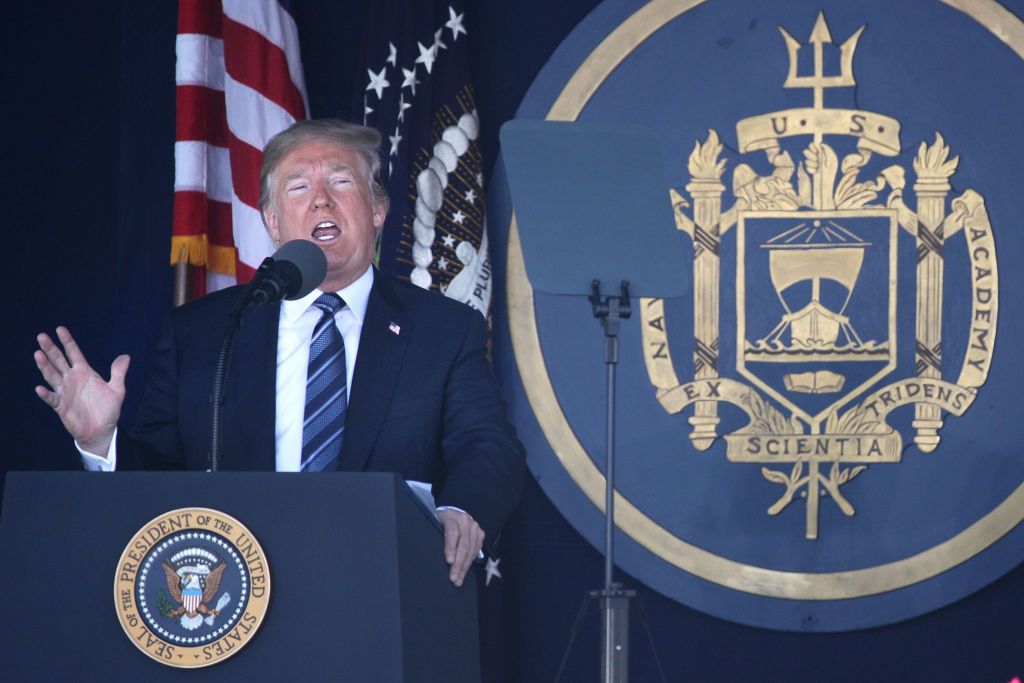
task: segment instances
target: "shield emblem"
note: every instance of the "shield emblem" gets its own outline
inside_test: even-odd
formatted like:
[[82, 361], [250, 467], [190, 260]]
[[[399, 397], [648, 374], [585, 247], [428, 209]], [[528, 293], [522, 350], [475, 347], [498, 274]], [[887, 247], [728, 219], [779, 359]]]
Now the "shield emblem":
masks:
[[191, 588], [186, 588], [182, 591], [183, 605], [188, 614], [194, 614], [198, 610], [202, 597], [202, 592], [201, 588], [195, 587], [189, 587]]
[[886, 209], [783, 212], [740, 212], [737, 225], [737, 371], [813, 428], [830, 414], [865, 392], [896, 368], [897, 212]]

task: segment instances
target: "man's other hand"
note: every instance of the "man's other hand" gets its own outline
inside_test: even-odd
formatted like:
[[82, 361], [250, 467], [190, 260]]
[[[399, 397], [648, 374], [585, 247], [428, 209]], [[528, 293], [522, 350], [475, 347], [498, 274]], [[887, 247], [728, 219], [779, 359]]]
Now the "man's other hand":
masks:
[[457, 586], [461, 586], [468, 571], [472, 564], [478, 557], [484, 541], [485, 534], [477, 522], [467, 513], [448, 508], [440, 511], [436, 514], [444, 529], [444, 550], [446, 562], [450, 565], [449, 579]]
[[40, 349], [34, 352], [34, 360], [49, 388], [42, 386], [35, 386], [35, 393], [56, 412], [67, 430], [84, 451], [105, 456], [116, 427], [125, 393], [125, 377], [130, 360], [126, 354], [118, 357], [112, 362], [109, 382], [105, 381], [89, 365], [69, 331], [64, 327], [58, 327], [56, 332], [63, 348], [63, 352], [46, 333], [36, 336]]

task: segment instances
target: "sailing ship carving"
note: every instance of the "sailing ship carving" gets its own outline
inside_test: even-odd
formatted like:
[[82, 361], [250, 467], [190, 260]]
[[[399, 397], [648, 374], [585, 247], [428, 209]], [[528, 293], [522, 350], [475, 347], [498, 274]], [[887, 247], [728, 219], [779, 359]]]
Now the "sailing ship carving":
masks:
[[[771, 362], [858, 360], [885, 360], [889, 352], [888, 341], [862, 340], [846, 312], [864, 262], [864, 252], [872, 244], [836, 221], [814, 219], [785, 230], [759, 246], [768, 251], [770, 277], [777, 296], [785, 312], [768, 335], [755, 341], [746, 341], [746, 355], [749, 361]], [[834, 393], [840, 391], [845, 381], [843, 375], [830, 370], [786, 374], [783, 380], [788, 391], [806, 393]], [[832, 310], [822, 300], [822, 284], [825, 280], [837, 283], [845, 290], [845, 298], [837, 310]], [[806, 295], [808, 283], [810, 287], [809, 301]]]

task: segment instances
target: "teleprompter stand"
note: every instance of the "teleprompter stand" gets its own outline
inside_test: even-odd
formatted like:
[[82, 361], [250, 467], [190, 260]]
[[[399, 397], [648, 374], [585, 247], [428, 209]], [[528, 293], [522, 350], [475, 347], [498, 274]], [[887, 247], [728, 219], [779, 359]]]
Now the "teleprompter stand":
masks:
[[634, 591], [623, 589], [621, 585], [613, 581], [615, 424], [616, 372], [619, 355], [619, 321], [631, 317], [628, 281], [621, 281], [619, 295], [601, 296], [599, 280], [593, 280], [590, 298], [593, 315], [600, 320], [604, 330], [607, 397], [606, 402], [606, 462], [604, 582], [603, 589], [590, 592], [589, 597], [598, 599], [602, 617], [602, 681], [616, 682], [628, 680], [628, 642], [629, 602], [635, 595]]
[[[511, 121], [502, 127], [501, 140], [528, 278], [534, 289], [550, 294], [586, 296], [604, 331], [607, 395], [605, 480], [604, 587], [587, 594], [569, 644], [570, 648], [589, 601], [599, 601], [602, 627], [602, 683], [626, 683], [628, 679], [630, 600], [637, 595], [614, 581], [615, 404], [620, 324], [631, 315], [630, 296], [669, 298], [689, 294], [689, 278], [678, 273], [678, 264], [686, 262], [682, 239], [674, 226], [658, 139], [644, 129], [541, 121]], [[619, 283], [619, 294], [601, 295], [601, 283]]]

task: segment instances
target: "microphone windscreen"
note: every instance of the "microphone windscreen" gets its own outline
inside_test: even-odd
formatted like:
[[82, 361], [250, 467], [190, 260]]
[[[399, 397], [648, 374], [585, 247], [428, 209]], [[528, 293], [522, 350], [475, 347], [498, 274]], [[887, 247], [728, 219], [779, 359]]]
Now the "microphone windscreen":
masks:
[[327, 271], [327, 260], [322, 250], [315, 244], [307, 240], [297, 239], [284, 243], [272, 256], [277, 270], [285, 279], [285, 299], [296, 300], [305, 296], [323, 282]]

